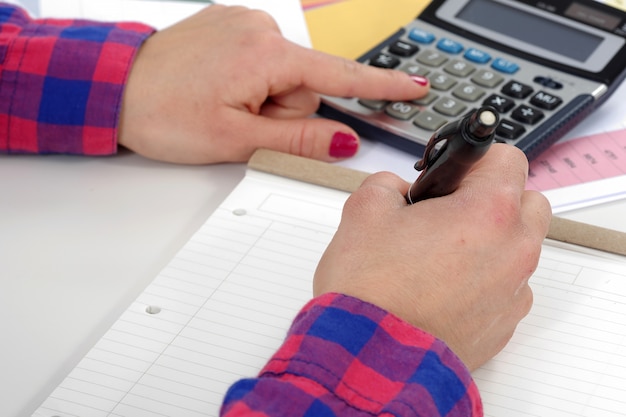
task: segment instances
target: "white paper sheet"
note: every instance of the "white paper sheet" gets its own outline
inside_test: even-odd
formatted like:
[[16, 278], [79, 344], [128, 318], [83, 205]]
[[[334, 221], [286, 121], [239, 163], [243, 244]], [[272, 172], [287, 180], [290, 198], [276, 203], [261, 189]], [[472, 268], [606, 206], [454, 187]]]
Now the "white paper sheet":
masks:
[[[37, 417], [163, 416], [184, 417], [217, 416], [222, 397], [229, 385], [239, 378], [254, 376], [279, 346], [293, 317], [311, 295], [312, 276], [318, 261], [336, 229], [347, 194], [250, 170], [244, 180], [216, 211], [33, 415]], [[538, 269], [531, 280], [536, 303], [504, 351], [474, 374], [482, 394], [487, 417], [622, 417], [626, 406], [626, 264], [545, 245]]]

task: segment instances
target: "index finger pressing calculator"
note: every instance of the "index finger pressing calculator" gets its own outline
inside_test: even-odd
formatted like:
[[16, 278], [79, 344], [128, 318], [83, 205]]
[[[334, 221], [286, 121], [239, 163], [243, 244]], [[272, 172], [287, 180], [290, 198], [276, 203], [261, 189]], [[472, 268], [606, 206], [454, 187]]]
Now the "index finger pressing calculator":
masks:
[[417, 100], [402, 102], [324, 97], [318, 113], [325, 117], [340, 120], [350, 125], [363, 136], [384, 142], [417, 155], [422, 155], [426, 144], [436, 129], [482, 105], [492, 105], [500, 114], [500, 122], [496, 131], [496, 141], [509, 143], [522, 149], [531, 160], [556, 141], [609, 97], [626, 75], [626, 2], [583, 0], [433, 0], [417, 18], [362, 56], [357, 60], [377, 67], [395, 69], [430, 78], [431, 90], [427, 96]]

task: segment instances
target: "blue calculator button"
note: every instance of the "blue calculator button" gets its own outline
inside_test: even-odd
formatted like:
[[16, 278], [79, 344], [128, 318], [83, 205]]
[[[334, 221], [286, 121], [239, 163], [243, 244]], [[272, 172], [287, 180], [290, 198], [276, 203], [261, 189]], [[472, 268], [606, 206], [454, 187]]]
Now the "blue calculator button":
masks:
[[491, 60], [491, 56], [487, 53], [483, 51], [479, 50], [475, 48], [470, 48], [465, 52], [464, 57], [468, 60], [473, 62], [482, 64], [486, 63]]
[[501, 72], [509, 74], [513, 74], [519, 70], [519, 65], [513, 62], [500, 58], [496, 58], [492, 64], [492, 68]]
[[424, 44], [428, 44], [432, 43], [435, 39], [435, 35], [429, 32], [419, 29], [412, 29], [409, 34], [408, 37], [412, 40], [416, 42]]
[[459, 53], [464, 49], [462, 44], [458, 42], [446, 38], [442, 38], [437, 44], [437, 48], [443, 51], [448, 53], [455, 54]]

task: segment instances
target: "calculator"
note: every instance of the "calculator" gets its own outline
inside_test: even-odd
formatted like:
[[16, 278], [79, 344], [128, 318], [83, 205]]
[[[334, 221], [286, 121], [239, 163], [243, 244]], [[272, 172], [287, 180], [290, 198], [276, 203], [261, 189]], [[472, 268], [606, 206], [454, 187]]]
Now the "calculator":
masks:
[[377, 67], [398, 70], [427, 77], [431, 86], [429, 94], [417, 100], [400, 102], [346, 98], [323, 97], [318, 113], [325, 117], [341, 121], [351, 126], [362, 136], [382, 142], [420, 156], [434, 131], [480, 106], [491, 105], [501, 116], [494, 141], [516, 145], [532, 160], [588, 115], [611, 95], [626, 75], [626, 1], [618, 0], [433, 0], [418, 17], [362, 56], [358, 61]]

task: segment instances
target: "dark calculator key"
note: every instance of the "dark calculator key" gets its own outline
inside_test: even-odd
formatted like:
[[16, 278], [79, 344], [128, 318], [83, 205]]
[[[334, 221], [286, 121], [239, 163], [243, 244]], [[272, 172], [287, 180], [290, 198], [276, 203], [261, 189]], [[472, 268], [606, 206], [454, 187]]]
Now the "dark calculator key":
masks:
[[510, 81], [505, 84], [502, 88], [501, 92], [509, 96], [516, 98], [525, 98], [530, 95], [533, 91], [532, 87], [529, 86], [516, 81]]
[[547, 93], [540, 91], [531, 98], [530, 103], [540, 108], [548, 110], [552, 110], [557, 107], [562, 103], [562, 99], [560, 97]]
[[389, 46], [389, 52], [396, 55], [403, 57], [408, 57], [413, 55], [419, 50], [418, 46], [410, 43], [399, 40]]
[[483, 101], [483, 105], [489, 105], [493, 107], [500, 113], [506, 113], [514, 107], [515, 103], [513, 100], [496, 94], [492, 94]]
[[401, 63], [400, 59], [383, 53], [379, 53], [374, 57], [370, 61], [370, 65], [381, 68], [391, 69], [396, 67]]
[[535, 124], [545, 116], [541, 111], [525, 105], [520, 105], [511, 113], [511, 117], [515, 120], [523, 123], [530, 124]]
[[526, 129], [521, 125], [511, 121], [507, 120], [501, 120], [501, 121], [496, 129], [496, 135], [504, 138], [513, 140], [518, 138], [525, 133]]
[[538, 76], [533, 79], [533, 81], [539, 84], [548, 88], [555, 89], [561, 89], [563, 88], [563, 84], [548, 77], [547, 77]]

